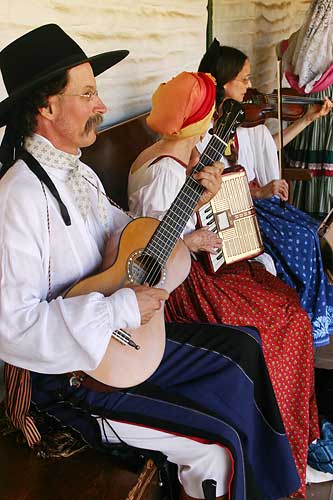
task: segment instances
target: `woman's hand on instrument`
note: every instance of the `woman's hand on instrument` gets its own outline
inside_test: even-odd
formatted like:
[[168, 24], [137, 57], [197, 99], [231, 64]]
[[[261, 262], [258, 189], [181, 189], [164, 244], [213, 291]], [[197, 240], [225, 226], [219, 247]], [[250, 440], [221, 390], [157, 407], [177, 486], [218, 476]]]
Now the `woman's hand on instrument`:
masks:
[[217, 249], [221, 248], [222, 244], [222, 240], [213, 232], [209, 230], [207, 226], [206, 226], [185, 235], [183, 239], [186, 245], [190, 251], [196, 253], [196, 252], [205, 251], [215, 254], [217, 253]]
[[195, 212], [202, 206], [207, 203], [216, 195], [219, 190], [221, 186], [221, 176], [224, 169], [223, 163], [219, 162], [214, 162], [211, 166], [206, 166], [199, 172], [194, 174], [193, 177], [196, 180], [205, 188], [205, 190], [200, 199], [200, 200], [195, 208]]
[[323, 116], [325, 116], [331, 111], [333, 107], [333, 103], [331, 102], [327, 96], [326, 97], [325, 95], [323, 104], [318, 104], [310, 105], [304, 117], [307, 121], [312, 122], [319, 118]]
[[[322, 104], [316, 104], [309, 106], [307, 111], [305, 115], [293, 122], [293, 123], [283, 130], [283, 145], [286, 146], [292, 140], [309, 125], [315, 120], [328, 114], [333, 108], [333, 104], [326, 95]], [[279, 151], [279, 145], [278, 134], [274, 134], [273, 137]]]
[[149, 286], [147, 283], [143, 285], [129, 285], [128, 288], [130, 288], [135, 292], [138, 305], [141, 317], [141, 325], [148, 323], [153, 316], [161, 307], [164, 301], [168, 299], [169, 293], [165, 289], [161, 289]]
[[256, 187], [250, 190], [253, 198], [261, 199], [266, 198], [270, 198], [275, 195], [279, 196], [282, 200], [287, 201], [288, 199], [288, 184], [286, 180], [282, 179], [278, 180], [274, 180], [262, 187]]

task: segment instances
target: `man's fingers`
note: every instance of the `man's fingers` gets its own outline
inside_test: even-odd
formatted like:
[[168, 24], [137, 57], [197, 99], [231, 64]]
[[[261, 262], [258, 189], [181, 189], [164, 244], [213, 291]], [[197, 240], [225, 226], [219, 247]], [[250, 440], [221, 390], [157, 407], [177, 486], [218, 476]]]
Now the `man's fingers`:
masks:
[[154, 292], [153, 296], [158, 300], [167, 300], [169, 296], [169, 293], [166, 291], [168, 290], [157, 288], [152, 288], [153, 292]]

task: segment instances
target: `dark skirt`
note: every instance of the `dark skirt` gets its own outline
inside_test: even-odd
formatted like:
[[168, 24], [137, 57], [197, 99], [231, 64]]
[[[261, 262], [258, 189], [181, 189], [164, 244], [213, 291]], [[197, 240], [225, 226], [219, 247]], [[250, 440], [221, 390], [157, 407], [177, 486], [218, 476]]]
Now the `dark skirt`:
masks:
[[229, 498], [235, 500], [277, 499], [288, 495], [299, 487], [299, 480], [266, 366], [258, 333], [253, 328], [195, 324], [180, 325], [175, 323], [167, 325], [167, 342], [164, 357], [158, 369], [146, 382], [133, 388], [117, 390], [110, 393], [92, 391], [82, 386], [71, 388], [65, 375], [45, 375], [32, 373], [33, 403], [41, 412], [45, 412], [78, 431], [91, 446], [99, 447], [101, 443], [100, 429], [92, 415], [98, 415], [110, 419], [143, 425], [169, 432], [202, 439], [225, 446], [231, 451], [235, 463]]

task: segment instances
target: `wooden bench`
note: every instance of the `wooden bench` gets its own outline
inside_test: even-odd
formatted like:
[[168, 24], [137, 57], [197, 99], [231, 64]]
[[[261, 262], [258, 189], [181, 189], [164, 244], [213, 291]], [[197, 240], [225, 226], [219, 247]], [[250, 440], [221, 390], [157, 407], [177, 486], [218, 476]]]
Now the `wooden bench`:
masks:
[[99, 134], [94, 144], [83, 151], [82, 160], [87, 164], [93, 168], [100, 178], [105, 188], [107, 194], [118, 204], [124, 209], [128, 209], [127, 194], [128, 173], [131, 165], [141, 151], [150, 145], [158, 139], [158, 135], [151, 130], [146, 123], [146, 113], [135, 118], [109, 128]]
[[[164, 491], [160, 486], [159, 474], [152, 460], [143, 460], [141, 470], [136, 473], [132, 471], [125, 465], [120, 465], [110, 456], [90, 450], [66, 459], [52, 460], [38, 458], [26, 445], [18, 444], [12, 435], [0, 436], [0, 500], [151, 500], [165, 500]], [[107, 194], [123, 208], [127, 210], [127, 177], [130, 166], [140, 151], [152, 143], [157, 137], [146, 125], [145, 114], [136, 118], [112, 127], [100, 133], [94, 145], [83, 151], [82, 159], [96, 171], [104, 184]]]
[[305, 169], [293, 167], [286, 167], [282, 169], [282, 178], [286, 180], [288, 183], [289, 190], [289, 194], [288, 199], [289, 203], [292, 203], [293, 199], [293, 196], [292, 181], [307, 181], [311, 180], [312, 176], [311, 177], [311, 172], [309, 169]]

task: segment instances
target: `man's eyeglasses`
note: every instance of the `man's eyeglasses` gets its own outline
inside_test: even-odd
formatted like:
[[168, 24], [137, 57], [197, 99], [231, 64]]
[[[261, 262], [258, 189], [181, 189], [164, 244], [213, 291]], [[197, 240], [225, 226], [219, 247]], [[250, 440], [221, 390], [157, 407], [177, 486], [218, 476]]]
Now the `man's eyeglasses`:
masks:
[[88, 101], [89, 103], [94, 97], [98, 97], [98, 90], [94, 90], [96, 91], [88, 91], [84, 93], [80, 94], [58, 94], [61, 96], [76, 96], [81, 97]]

